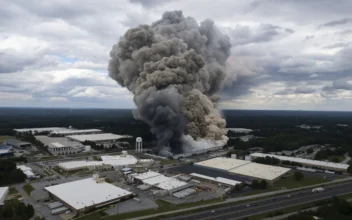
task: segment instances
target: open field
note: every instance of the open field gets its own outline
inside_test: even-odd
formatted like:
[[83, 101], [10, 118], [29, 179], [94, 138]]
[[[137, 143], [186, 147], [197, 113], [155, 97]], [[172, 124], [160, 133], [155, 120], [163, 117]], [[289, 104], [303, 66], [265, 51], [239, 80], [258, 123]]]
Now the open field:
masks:
[[11, 136], [1, 136], [0, 134], [0, 142], [1, 144], [4, 140], [8, 139], [12, 139], [15, 137]]
[[29, 184], [27, 184], [23, 186], [23, 190], [30, 196], [32, 191], [34, 191], [35, 190], [32, 185], [28, 183]]

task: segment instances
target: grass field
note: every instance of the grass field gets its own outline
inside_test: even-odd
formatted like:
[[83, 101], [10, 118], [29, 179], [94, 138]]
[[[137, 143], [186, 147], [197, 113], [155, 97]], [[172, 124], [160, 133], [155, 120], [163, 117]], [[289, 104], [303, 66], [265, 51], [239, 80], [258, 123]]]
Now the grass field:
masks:
[[28, 183], [29, 184], [25, 184], [23, 187], [23, 189], [30, 197], [31, 192], [35, 190], [32, 185]]
[[8, 139], [12, 139], [15, 137], [11, 136], [0, 136], [0, 142], [1, 144], [4, 140]]
[[[151, 209], [134, 212], [118, 214], [118, 215], [111, 216], [107, 216], [102, 219], [107, 220], [120, 220], [150, 215], [158, 213], [166, 212], [170, 211], [184, 208], [188, 208], [201, 205], [209, 204], [222, 201], [220, 200], [222, 199], [218, 198], [214, 199], [196, 202], [177, 205], [174, 205], [165, 201], [161, 200], [156, 200], [154, 201], [158, 204], [159, 208], [155, 209]], [[104, 215], [101, 214], [101, 210], [82, 217], [77, 219], [78, 220], [97, 220], [101, 219]]]
[[12, 187], [10, 187], [9, 190], [9, 195], [17, 194], [18, 192], [18, 190], [16, 188]]
[[284, 188], [289, 189], [307, 186], [317, 184], [329, 182], [329, 180], [327, 179], [321, 178], [323, 177], [309, 176], [305, 175], [303, 179], [299, 181], [294, 180], [294, 178], [295, 177], [291, 176], [286, 179], [279, 180], [279, 181], [275, 183], [275, 187], [273, 188], [279, 189]]

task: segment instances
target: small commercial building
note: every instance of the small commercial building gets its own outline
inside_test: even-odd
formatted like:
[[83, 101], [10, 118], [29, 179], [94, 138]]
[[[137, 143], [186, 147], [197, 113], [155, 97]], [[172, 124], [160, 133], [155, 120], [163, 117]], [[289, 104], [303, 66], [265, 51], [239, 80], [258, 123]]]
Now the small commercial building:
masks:
[[130, 176], [132, 179], [132, 181], [147, 186], [149, 186], [155, 189], [164, 190], [171, 194], [174, 192], [176, 192], [190, 187], [194, 185], [189, 183], [179, 180], [176, 178], [172, 177], [168, 177], [156, 172], [152, 171], [148, 171], [148, 172], [137, 174], [131, 174]]
[[273, 157], [278, 159], [282, 161], [288, 161], [300, 164], [304, 167], [312, 168], [316, 168], [324, 170], [334, 171], [343, 172], [347, 172], [347, 170], [349, 166], [348, 164], [344, 164], [338, 163], [329, 162], [299, 158], [286, 156], [282, 156], [270, 154], [258, 153], [254, 153], [252, 154], [251, 155], [252, 159], [258, 158]]
[[81, 142], [89, 141], [97, 143], [111, 142], [115, 142], [122, 138], [125, 138], [130, 136], [111, 134], [113, 133], [99, 133], [101, 134], [96, 134], [78, 135], [71, 135], [66, 137], [70, 139], [72, 139], [70, 140]]
[[8, 196], [9, 191], [9, 187], [0, 187], [0, 206], [4, 205], [4, 201], [5, 201], [7, 194]]
[[31, 179], [36, 178], [36, 175], [33, 173], [32, 168], [29, 167], [24, 165], [19, 165], [18, 164], [17, 169], [19, 169], [25, 174], [28, 179]]
[[15, 147], [18, 148], [22, 148], [31, 147], [31, 143], [18, 140], [14, 139], [6, 139], [8, 140], [4, 140], [3, 143], [9, 146]]
[[9, 149], [0, 149], [0, 157], [6, 157], [13, 156], [13, 152]]
[[99, 178], [98, 176], [94, 176], [93, 178], [89, 178], [48, 187], [45, 187], [45, 189], [49, 194], [52, 199], [61, 201], [64, 205], [79, 214], [90, 211], [90, 210], [108, 205], [126, 200], [127, 200], [133, 197], [132, 193], [126, 190], [120, 188], [114, 185], [105, 182], [103, 178]]

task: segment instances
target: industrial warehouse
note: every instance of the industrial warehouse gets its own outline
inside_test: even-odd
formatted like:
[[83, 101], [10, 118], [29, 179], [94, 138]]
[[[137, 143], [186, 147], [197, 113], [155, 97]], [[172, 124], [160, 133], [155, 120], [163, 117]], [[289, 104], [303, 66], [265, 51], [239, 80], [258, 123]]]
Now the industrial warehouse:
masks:
[[141, 159], [139, 160], [132, 155], [130, 155], [125, 151], [123, 151], [121, 155], [107, 156], [101, 156], [101, 161], [74, 161], [64, 162], [57, 164], [57, 166], [67, 172], [84, 169], [97, 170], [101, 169], [114, 168], [114, 169], [122, 167], [128, 165], [133, 165], [138, 163], [141, 164], [152, 164], [154, 161], [151, 159]]
[[208, 169], [213, 169], [218, 171], [222, 171], [241, 176], [247, 177], [253, 180], [264, 180], [268, 181], [268, 183], [272, 184], [281, 177], [289, 173], [291, 169], [282, 167], [267, 165], [260, 164], [251, 162], [252, 161], [241, 160], [230, 158], [217, 157], [212, 159], [200, 162], [193, 164], [196, 166], [210, 168]]
[[103, 206], [122, 201], [132, 198], [133, 194], [130, 192], [105, 182], [104, 178], [99, 178], [99, 175], [94, 175], [93, 178], [89, 178], [48, 187], [44, 189], [48, 191], [51, 198], [60, 200], [64, 206], [66, 206], [71, 209], [77, 213], [90, 210], [97, 207], [103, 207]]
[[71, 135], [66, 137], [74, 141], [82, 142], [89, 141], [98, 143], [105, 142], [114, 142], [122, 138], [125, 138], [130, 136], [118, 135], [110, 133], [101, 133], [99, 134], [78, 135]]
[[47, 146], [49, 151], [54, 155], [61, 155], [78, 153], [84, 150], [86, 148], [81, 143], [73, 141], [70, 140], [65, 137], [52, 137], [41, 135], [35, 136], [35, 138], [41, 142], [46, 146]]
[[347, 172], [347, 170], [349, 166], [348, 164], [337, 163], [329, 162], [300, 158], [284, 156], [275, 155], [271, 154], [258, 153], [254, 153], [250, 156], [254, 159], [259, 157], [263, 158], [268, 157], [273, 157], [278, 159], [282, 161], [287, 161], [294, 162], [303, 166], [312, 168], [316, 168], [326, 170], [343, 172]]
[[95, 134], [100, 133], [103, 131], [99, 129], [80, 129], [82, 130], [77, 129], [73, 129], [71, 130], [64, 130], [54, 131], [49, 134], [52, 136], [63, 136], [74, 135], [78, 135]]
[[152, 171], [148, 171], [148, 172], [137, 174], [132, 174], [130, 175], [131, 181], [139, 184], [143, 184], [140, 188], [148, 189], [152, 187], [158, 189], [166, 191], [170, 194], [184, 189], [189, 188], [193, 185], [183, 181], [176, 179], [178, 178], [172, 177], [167, 177], [159, 173]]

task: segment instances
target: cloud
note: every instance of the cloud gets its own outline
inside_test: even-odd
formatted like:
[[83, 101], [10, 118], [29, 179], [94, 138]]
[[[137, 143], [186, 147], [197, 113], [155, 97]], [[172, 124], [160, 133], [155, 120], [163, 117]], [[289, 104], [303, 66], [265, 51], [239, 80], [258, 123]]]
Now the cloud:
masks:
[[160, 18], [165, 10], [182, 9], [185, 15], [193, 17], [198, 21], [210, 18], [225, 32], [230, 36], [233, 47], [231, 56], [227, 64], [228, 77], [225, 82], [221, 106], [241, 108], [268, 109], [301, 109], [336, 110], [340, 108], [352, 110], [350, 83], [352, 70], [351, 27], [351, 19], [350, 10], [352, 2], [348, 0], [341, 0], [338, 5], [333, 1], [307, 1], [303, 4], [299, 1], [292, 0], [282, 1], [277, 0], [261, 1], [235, 1], [225, 0], [215, 4], [213, 0], [166, 0], [162, 1], [152, 0], [122, 0], [117, 3], [109, 0], [93, 1], [85, 0], [69, 1], [53, 0], [49, 2], [43, 1], [8, 1], [5, 7], [0, 8], [0, 18], [2, 22], [0, 30], [0, 106], [73, 107], [107, 107], [134, 108], [132, 96], [126, 89], [120, 87], [108, 77], [106, 70], [111, 47], [124, 33], [129, 28], [142, 24], [149, 24]]
[[315, 92], [316, 90], [312, 88], [304, 87], [298, 87], [297, 89], [296, 87], [295, 93], [302, 94], [310, 94]]
[[341, 25], [344, 25], [348, 23], [352, 22], [352, 18], [342, 18], [344, 19], [336, 20], [322, 24], [321, 23], [318, 27], [318, 29], [326, 27], [333, 27]]
[[252, 27], [245, 25], [238, 25], [234, 28], [230, 28], [228, 33], [232, 42], [233, 46], [243, 45], [247, 44], [254, 43], [268, 42], [276, 39], [281, 36], [282, 37], [284, 37], [290, 34], [294, 33], [294, 30], [286, 28], [286, 29], [280, 27], [275, 25], [269, 24], [260, 24], [256, 27]]
[[159, 6], [172, 1], [178, 1], [176, 0], [130, 0], [131, 3], [135, 3], [140, 4], [144, 7], [149, 8], [156, 6]]
[[348, 47], [349, 43], [338, 42], [340, 43], [336, 43], [326, 46], [322, 47], [325, 49], [330, 49], [339, 48], [343, 48]]

